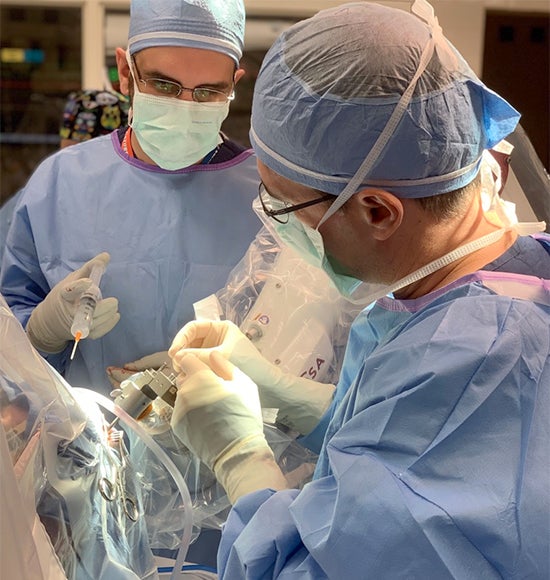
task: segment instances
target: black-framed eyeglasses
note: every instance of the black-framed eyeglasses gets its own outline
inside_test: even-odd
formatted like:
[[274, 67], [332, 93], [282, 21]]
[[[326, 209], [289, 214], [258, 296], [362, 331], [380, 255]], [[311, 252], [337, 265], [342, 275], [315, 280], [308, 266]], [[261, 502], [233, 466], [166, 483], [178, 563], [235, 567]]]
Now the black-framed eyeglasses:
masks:
[[155, 78], [141, 78], [135, 59], [133, 59], [137, 80], [145, 86], [149, 86], [152, 92], [160, 96], [164, 96], [173, 98], [177, 98], [185, 91], [191, 92], [193, 101], [201, 103], [222, 102], [232, 101], [235, 97], [234, 89], [228, 94], [220, 90], [201, 86], [193, 88], [188, 88], [183, 86], [178, 82], [165, 79]]
[[266, 215], [280, 223], [287, 223], [289, 218], [289, 214], [296, 211], [315, 205], [324, 201], [337, 199], [334, 195], [325, 193], [325, 194], [319, 193], [320, 197], [319, 198], [297, 204], [292, 205], [271, 196], [262, 181], [260, 182], [258, 195], [263, 209]]

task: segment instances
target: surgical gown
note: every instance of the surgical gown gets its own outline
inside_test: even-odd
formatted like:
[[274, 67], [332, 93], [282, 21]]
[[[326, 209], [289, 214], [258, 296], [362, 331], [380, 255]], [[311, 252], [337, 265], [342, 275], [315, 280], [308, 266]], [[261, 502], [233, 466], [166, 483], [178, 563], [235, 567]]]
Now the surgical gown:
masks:
[[168, 349], [177, 331], [188, 321], [194, 318], [193, 303], [222, 288], [231, 270], [244, 254], [262, 224], [250, 208], [259, 182], [254, 154], [229, 142], [223, 145], [224, 160], [170, 172], [129, 157], [121, 148], [119, 134], [115, 132], [58, 152], [44, 161], [35, 172], [22, 192], [8, 236], [1, 270], [0, 291], [24, 327], [34, 307], [42, 301], [53, 286], [92, 257], [103, 251], [110, 252], [111, 259], [100, 285], [103, 295], [117, 297], [121, 319], [113, 330], [100, 339], [80, 341], [74, 361], [68, 361], [70, 347], [60, 354], [47, 356], [48, 361], [64, 374], [71, 385], [92, 388], [106, 395], [111, 389], [105, 370], [107, 366], [122, 366], [143, 356]]
[[[550, 304], [550, 282], [532, 275], [480, 271], [417, 300], [380, 299], [366, 316], [361, 315], [354, 323], [332, 414], [314, 480], [300, 492], [262, 490], [239, 499], [224, 528], [218, 559], [219, 578], [382, 579], [541, 579], [550, 577]], [[541, 239], [550, 254], [550, 238]]]

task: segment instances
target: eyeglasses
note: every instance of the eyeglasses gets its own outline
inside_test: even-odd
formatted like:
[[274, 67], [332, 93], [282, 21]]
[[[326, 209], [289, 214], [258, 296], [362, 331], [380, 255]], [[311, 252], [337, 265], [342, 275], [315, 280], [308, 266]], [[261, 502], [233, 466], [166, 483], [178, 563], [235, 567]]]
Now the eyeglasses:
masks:
[[235, 97], [234, 89], [228, 94], [216, 89], [205, 87], [188, 88], [183, 86], [177, 82], [169, 80], [157, 78], [141, 78], [134, 59], [134, 65], [139, 82], [150, 87], [151, 91], [156, 94], [162, 96], [177, 98], [181, 95], [183, 91], [191, 91], [193, 101], [201, 103], [220, 102], [232, 101]]
[[334, 200], [335, 196], [331, 194], [320, 194], [319, 192], [320, 197], [309, 201], [293, 205], [291, 205], [286, 202], [277, 199], [270, 195], [262, 181], [259, 185], [259, 197], [263, 210], [267, 216], [283, 224], [288, 222], [289, 216], [288, 214], [317, 204], [329, 200]]

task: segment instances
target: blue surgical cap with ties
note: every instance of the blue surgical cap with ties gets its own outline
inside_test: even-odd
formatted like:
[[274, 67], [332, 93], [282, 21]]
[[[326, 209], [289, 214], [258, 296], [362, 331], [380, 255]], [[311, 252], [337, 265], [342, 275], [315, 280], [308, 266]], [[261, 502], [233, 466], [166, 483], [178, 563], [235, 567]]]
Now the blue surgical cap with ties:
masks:
[[238, 64], [242, 55], [245, 25], [245, 13], [243, 0], [132, 0], [130, 7], [130, 20], [128, 48], [131, 55], [145, 48], [161, 46], [178, 46], [205, 49], [227, 54]]
[[472, 181], [477, 175], [483, 150], [491, 148], [513, 131], [519, 119], [519, 113], [502, 98], [483, 84], [443, 34], [431, 7], [425, 0], [416, 0], [410, 12], [367, 2], [356, 2], [321, 11], [313, 17], [293, 25], [280, 36], [265, 57], [255, 87], [252, 111], [250, 138], [258, 158], [273, 171], [291, 180], [313, 188], [347, 198], [365, 185], [379, 186], [403, 198], [426, 197], [455, 190]]

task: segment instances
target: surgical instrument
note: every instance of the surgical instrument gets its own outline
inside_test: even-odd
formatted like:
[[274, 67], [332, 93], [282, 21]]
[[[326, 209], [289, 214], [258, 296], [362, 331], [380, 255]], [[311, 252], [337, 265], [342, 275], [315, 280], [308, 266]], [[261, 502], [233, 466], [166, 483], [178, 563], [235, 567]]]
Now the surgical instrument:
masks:
[[124, 513], [132, 522], [136, 522], [139, 516], [139, 510], [135, 499], [126, 493], [125, 471], [127, 467], [126, 457], [127, 453], [121, 431], [114, 431], [109, 434], [110, 442], [118, 445], [118, 452], [120, 460], [120, 465], [118, 465], [115, 456], [116, 450], [111, 451], [112, 455], [109, 455], [110, 462], [114, 465], [114, 481], [104, 476], [98, 479], [98, 488], [101, 495], [104, 499], [110, 502], [120, 499]]
[[[173, 373], [166, 374], [163, 370], [167, 368], [167, 364], [163, 364], [158, 370], [150, 369], [137, 373], [124, 381], [120, 384], [120, 388], [110, 394], [115, 397], [114, 402], [133, 418], [139, 420], [148, 415], [151, 409], [152, 402], [159, 397], [171, 407], [174, 407], [177, 393], [177, 388], [175, 383], [176, 375]], [[109, 426], [110, 429], [115, 425], [118, 420], [117, 416]]]
[[77, 346], [80, 340], [88, 336], [91, 328], [94, 312], [97, 304], [101, 298], [101, 292], [99, 288], [99, 284], [106, 267], [102, 264], [97, 264], [92, 269], [89, 277], [93, 282], [87, 291], [83, 293], [80, 299], [71, 328], [71, 333], [75, 339], [73, 348], [70, 358], [72, 360], [75, 354]]

